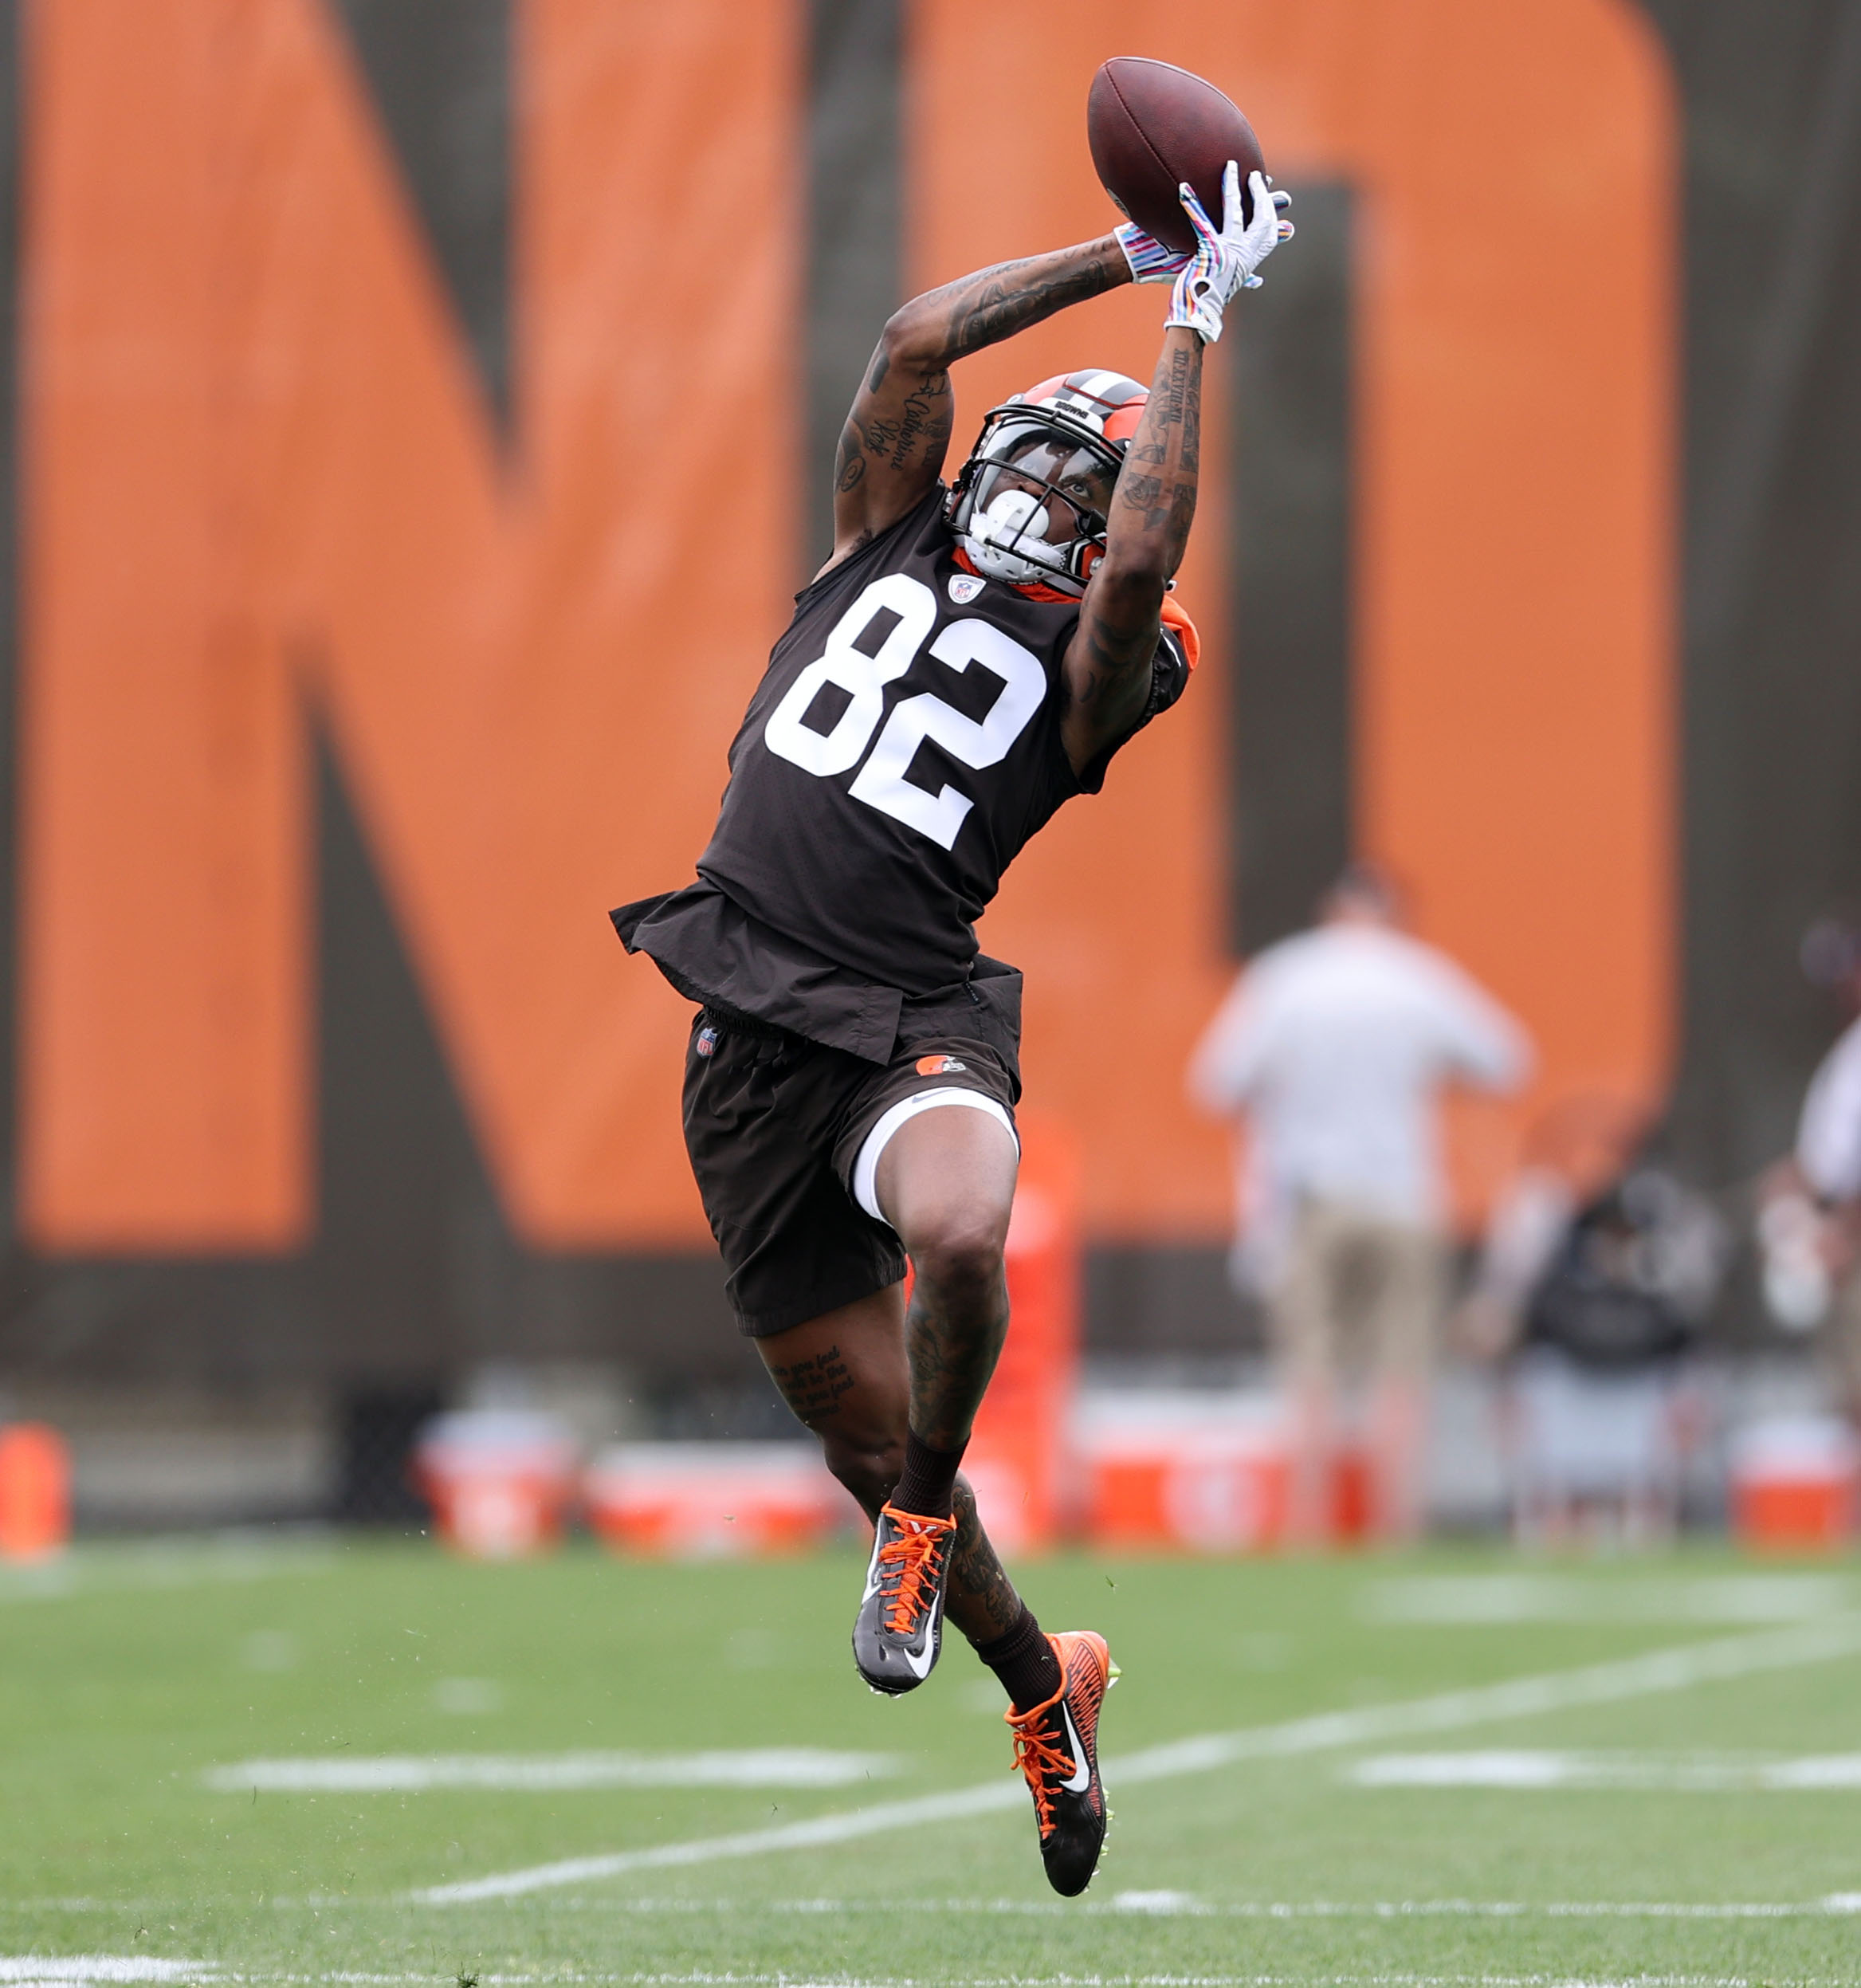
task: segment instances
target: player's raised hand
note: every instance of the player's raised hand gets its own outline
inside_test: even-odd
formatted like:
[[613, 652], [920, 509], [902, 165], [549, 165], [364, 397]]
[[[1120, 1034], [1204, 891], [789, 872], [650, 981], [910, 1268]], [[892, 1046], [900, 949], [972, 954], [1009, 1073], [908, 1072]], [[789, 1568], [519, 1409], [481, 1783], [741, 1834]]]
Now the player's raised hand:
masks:
[[1176, 251], [1133, 222], [1125, 222], [1113, 231], [1131, 271], [1133, 281], [1138, 284], [1173, 282], [1192, 259], [1189, 254]]
[[1293, 223], [1283, 215], [1290, 195], [1270, 191], [1265, 176], [1257, 171], [1249, 176], [1253, 218], [1245, 219], [1237, 163], [1230, 160], [1223, 178], [1223, 222], [1219, 229], [1210, 220], [1193, 189], [1186, 182], [1180, 187], [1180, 198], [1197, 237], [1197, 249], [1176, 277], [1166, 326], [1181, 325], [1194, 329], [1206, 344], [1219, 340], [1224, 310], [1238, 289], [1259, 286], [1258, 266], [1280, 242], [1293, 235]]

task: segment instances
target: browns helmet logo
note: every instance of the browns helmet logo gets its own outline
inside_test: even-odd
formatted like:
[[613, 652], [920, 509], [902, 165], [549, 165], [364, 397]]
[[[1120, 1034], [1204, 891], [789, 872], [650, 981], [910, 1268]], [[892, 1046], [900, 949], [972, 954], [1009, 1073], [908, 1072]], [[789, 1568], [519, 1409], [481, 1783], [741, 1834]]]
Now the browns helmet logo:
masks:
[[966, 1072], [968, 1066], [953, 1056], [940, 1054], [931, 1054], [919, 1058], [914, 1065], [917, 1074], [925, 1077]]

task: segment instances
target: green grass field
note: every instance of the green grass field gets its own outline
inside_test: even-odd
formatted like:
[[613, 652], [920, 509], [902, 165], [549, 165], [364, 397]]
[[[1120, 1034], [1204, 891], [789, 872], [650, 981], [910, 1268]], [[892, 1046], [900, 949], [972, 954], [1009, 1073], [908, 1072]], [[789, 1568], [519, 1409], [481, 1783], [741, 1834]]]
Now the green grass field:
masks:
[[[1054, 1560], [1024, 1570], [1027, 1590], [1051, 1626], [1099, 1626], [1125, 1672], [1107, 1708], [1103, 1746], [1115, 1817], [1105, 1865], [1086, 1900], [1064, 1904], [1045, 1888], [1026, 1800], [940, 1816], [912, 1809], [926, 1795], [1007, 1786], [1009, 1749], [992, 1684], [959, 1641], [923, 1691], [886, 1703], [858, 1685], [845, 1647], [860, 1564], [851, 1552], [787, 1565], [624, 1564], [585, 1549], [521, 1567], [462, 1566], [418, 1544], [84, 1550], [57, 1570], [0, 1570], [0, 1982], [783, 1982], [1861, 1981], [1861, 1584], [1840, 1568], [1761, 1567], [1706, 1552], [1588, 1569], [1464, 1553], [1319, 1564]], [[564, 1755], [624, 1749], [654, 1762], [799, 1748], [855, 1755], [843, 1784], [763, 1786], [406, 1786], [426, 1756], [524, 1755], [547, 1780]], [[444, 1888], [624, 1852], [660, 1852], [473, 1898]], [[294, 1760], [388, 1786], [288, 1789], [246, 1762]], [[798, 1824], [852, 1813], [831, 1843], [790, 1841]]]

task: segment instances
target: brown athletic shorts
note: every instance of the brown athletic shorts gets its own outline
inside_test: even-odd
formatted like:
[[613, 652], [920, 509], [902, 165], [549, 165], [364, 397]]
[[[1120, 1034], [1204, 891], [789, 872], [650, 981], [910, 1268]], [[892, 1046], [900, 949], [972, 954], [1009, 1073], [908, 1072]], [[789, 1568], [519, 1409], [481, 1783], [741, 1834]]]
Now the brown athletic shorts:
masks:
[[954, 1034], [901, 1040], [893, 1061], [885, 1066], [779, 1031], [749, 1032], [705, 1009], [693, 1018], [682, 1095], [686, 1145], [708, 1218], [727, 1269], [726, 1291], [746, 1336], [775, 1334], [901, 1280], [906, 1263], [897, 1236], [880, 1214], [872, 1184], [878, 1157], [891, 1133], [917, 1113], [953, 1104], [987, 1112], [1014, 1133], [1013, 1110], [1021, 1090], [1018, 1071], [988, 1043]]

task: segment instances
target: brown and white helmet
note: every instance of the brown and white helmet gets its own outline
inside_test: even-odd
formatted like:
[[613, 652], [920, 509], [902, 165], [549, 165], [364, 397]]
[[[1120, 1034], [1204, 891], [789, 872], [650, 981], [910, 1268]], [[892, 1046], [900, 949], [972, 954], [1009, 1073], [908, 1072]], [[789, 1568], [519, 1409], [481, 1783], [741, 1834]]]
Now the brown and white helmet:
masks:
[[1046, 379], [989, 412], [976, 446], [946, 498], [944, 517], [977, 572], [1015, 585], [1042, 585], [1077, 597], [1104, 551], [1112, 492], [1148, 397], [1147, 388], [1127, 377], [1106, 370], [1086, 370]]

